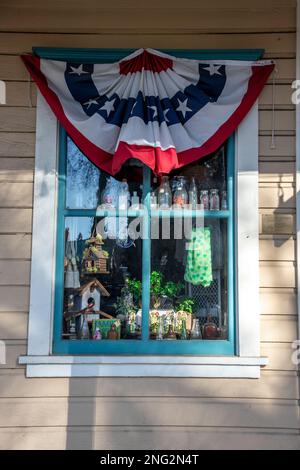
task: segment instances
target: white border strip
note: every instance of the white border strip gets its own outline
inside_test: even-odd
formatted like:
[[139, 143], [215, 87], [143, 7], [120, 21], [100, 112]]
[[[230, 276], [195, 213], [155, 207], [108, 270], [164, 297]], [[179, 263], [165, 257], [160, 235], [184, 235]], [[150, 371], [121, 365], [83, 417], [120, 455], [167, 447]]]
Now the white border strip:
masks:
[[61, 364], [38, 364], [32, 365], [28, 364], [26, 371], [26, 376], [31, 378], [38, 377], [134, 377], [181, 377], [185, 378], [189, 377], [208, 378], [249, 378], [256, 379], [260, 378], [260, 365], [252, 366], [244, 366], [232, 365], [228, 366], [210, 365], [200, 365], [172, 364], [168, 365], [148, 364]]
[[[296, 228], [297, 268], [297, 290], [298, 292], [297, 297], [298, 319], [298, 338], [300, 341], [300, 302], [299, 298], [300, 288], [300, 104], [296, 104]], [[296, 79], [300, 81], [300, 0], [297, 0], [297, 25], [296, 48]]]

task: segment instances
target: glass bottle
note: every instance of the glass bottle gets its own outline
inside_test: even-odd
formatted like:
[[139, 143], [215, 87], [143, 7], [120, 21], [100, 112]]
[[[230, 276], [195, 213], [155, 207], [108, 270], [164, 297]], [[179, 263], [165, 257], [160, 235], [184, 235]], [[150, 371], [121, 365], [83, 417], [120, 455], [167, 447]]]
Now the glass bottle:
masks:
[[167, 209], [171, 206], [172, 202], [172, 194], [171, 189], [169, 184], [169, 180], [168, 176], [163, 176], [162, 179], [161, 184], [158, 189], [158, 203], [161, 209]]
[[183, 207], [188, 204], [188, 194], [185, 187], [185, 181], [184, 177], [178, 177], [178, 184], [176, 189], [174, 193], [173, 199], [174, 205], [181, 207]]
[[193, 176], [189, 187], [189, 203], [191, 207], [191, 209], [195, 210], [197, 208], [198, 200], [198, 192], [196, 182], [194, 177]]
[[139, 209], [139, 197], [137, 193], [137, 191], [134, 191], [132, 196], [131, 199], [131, 209], [135, 209], [135, 210]]
[[156, 209], [157, 205], [157, 198], [155, 192], [151, 192], [150, 199], [150, 205], [151, 209]]
[[106, 182], [106, 185], [104, 190], [102, 193], [101, 202], [104, 207], [106, 207], [110, 208], [114, 207], [114, 203], [113, 182], [112, 178], [108, 178]]
[[165, 339], [170, 340], [175, 340], [177, 339], [176, 334], [174, 331], [174, 328], [172, 324], [170, 324], [168, 328], [168, 331], [166, 335], [165, 334]]
[[119, 194], [119, 206], [118, 204], [119, 210], [127, 210], [129, 205], [130, 198], [130, 194], [127, 181], [128, 180], [124, 179], [123, 178]]
[[156, 340], [163, 340], [164, 330], [164, 319], [162, 315], [159, 318], [159, 323], [158, 330], [156, 338]]
[[85, 315], [83, 315], [81, 327], [81, 339], [88, 339], [90, 338], [90, 334], [89, 327], [87, 319]]
[[200, 322], [198, 318], [194, 318], [192, 324], [191, 334], [190, 335], [191, 339], [201, 339], [202, 337], [201, 333]]
[[208, 191], [206, 190], [202, 190], [200, 193], [200, 203], [203, 207], [203, 210], [209, 210], [209, 198]]
[[180, 337], [181, 340], [187, 340], [187, 335], [186, 324], [186, 320], [184, 319], [182, 319], [182, 321]]
[[219, 331], [217, 325], [213, 322], [212, 317], [211, 315], [208, 315], [206, 323], [203, 326], [203, 339], [210, 340], [216, 339], [219, 335]]
[[220, 200], [219, 196], [218, 191], [217, 189], [212, 189], [210, 192], [210, 210], [215, 211], [221, 210], [220, 209]]
[[228, 209], [227, 196], [227, 191], [225, 190], [223, 190], [221, 194], [221, 210], [226, 210]]

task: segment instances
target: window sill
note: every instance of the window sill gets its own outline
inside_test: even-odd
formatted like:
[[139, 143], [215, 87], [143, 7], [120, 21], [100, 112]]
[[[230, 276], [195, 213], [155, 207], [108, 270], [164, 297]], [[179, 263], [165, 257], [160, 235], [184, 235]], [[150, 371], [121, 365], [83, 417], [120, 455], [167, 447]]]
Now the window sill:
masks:
[[18, 363], [26, 366], [26, 377], [33, 377], [186, 377], [221, 378], [259, 378], [261, 367], [267, 365], [269, 359], [262, 357], [212, 356], [208, 357], [200, 356], [184, 356], [180, 357], [170, 356], [21, 356]]

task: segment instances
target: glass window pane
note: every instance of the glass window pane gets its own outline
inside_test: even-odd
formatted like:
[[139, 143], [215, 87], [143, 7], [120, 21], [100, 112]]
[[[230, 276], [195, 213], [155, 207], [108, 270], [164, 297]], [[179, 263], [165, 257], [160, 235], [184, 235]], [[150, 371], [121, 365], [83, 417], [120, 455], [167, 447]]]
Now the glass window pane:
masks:
[[[151, 256], [151, 296], [150, 339], [200, 339], [204, 340], [227, 339], [228, 300], [227, 263], [227, 221], [220, 219], [205, 219], [204, 226], [194, 226], [194, 221], [187, 237], [180, 239], [174, 239], [174, 232], [178, 231], [178, 227], [181, 223], [183, 230], [184, 222], [180, 219], [160, 219], [160, 238], [152, 241]], [[166, 225], [170, 223], [170, 239], [163, 239], [162, 224]]]
[[129, 187], [130, 195], [133, 203], [137, 205], [137, 197], [141, 202], [142, 189], [141, 164], [133, 160], [128, 161], [116, 179], [98, 168], [90, 162], [68, 136], [67, 143], [66, 182], [66, 207], [69, 209], [95, 209], [99, 206], [111, 207], [112, 206], [117, 207], [119, 194], [122, 186], [122, 181], [126, 180]]
[[[219, 214], [228, 209], [226, 177], [227, 173], [225, 153], [223, 148], [216, 154], [171, 174], [169, 178], [163, 178], [160, 186], [152, 187], [152, 195], [161, 210], [158, 214], [153, 209], [151, 224], [151, 285], [150, 338], [154, 340], [166, 339], [171, 340], [206, 340], [228, 339], [228, 249], [227, 234], [228, 226], [227, 215], [223, 219]], [[200, 210], [197, 217], [187, 214], [186, 209], [206, 209], [208, 215], [204, 218]], [[165, 194], [170, 192], [172, 211], [166, 210], [169, 203], [165, 201]], [[191, 207], [194, 201], [196, 207]], [[204, 193], [205, 198], [201, 199]]]
[[69, 340], [78, 339], [84, 340], [89, 339], [98, 340], [111, 339], [141, 339], [141, 291], [142, 269], [141, 252], [142, 248], [140, 239], [134, 240], [130, 239], [128, 229], [131, 220], [126, 217], [117, 218], [112, 217], [69, 217], [65, 219], [64, 293], [63, 300], [63, 339]]

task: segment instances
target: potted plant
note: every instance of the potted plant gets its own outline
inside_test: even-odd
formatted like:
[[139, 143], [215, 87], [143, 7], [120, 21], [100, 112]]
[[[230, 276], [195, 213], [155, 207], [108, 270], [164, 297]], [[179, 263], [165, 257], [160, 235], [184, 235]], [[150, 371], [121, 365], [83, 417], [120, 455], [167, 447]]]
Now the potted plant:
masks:
[[193, 310], [195, 305], [195, 301], [193, 299], [189, 298], [184, 298], [177, 302], [176, 306], [176, 310], [177, 316], [181, 318], [186, 320], [186, 328], [189, 332], [191, 330]]
[[150, 276], [150, 288], [151, 304], [151, 308], [159, 308], [161, 303], [162, 287], [163, 277], [162, 273], [156, 272], [158, 271], [153, 271]]

